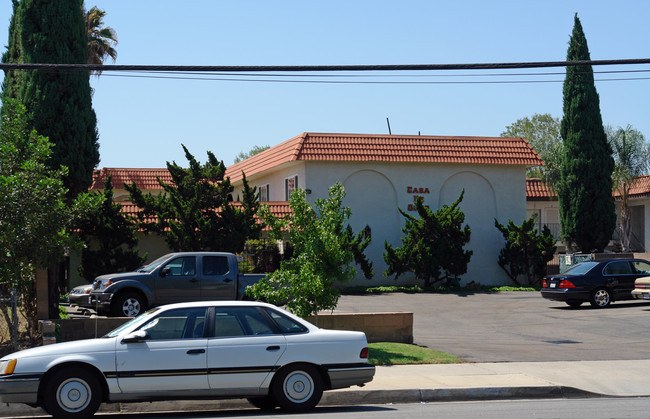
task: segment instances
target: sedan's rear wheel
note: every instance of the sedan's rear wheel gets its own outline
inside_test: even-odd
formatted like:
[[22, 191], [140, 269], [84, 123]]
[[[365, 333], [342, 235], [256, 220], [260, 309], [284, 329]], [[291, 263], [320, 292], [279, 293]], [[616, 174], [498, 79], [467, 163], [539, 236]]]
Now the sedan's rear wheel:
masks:
[[323, 391], [323, 381], [321, 375], [313, 366], [307, 365], [294, 365], [279, 371], [272, 384], [271, 393], [276, 403], [284, 410], [294, 412], [303, 412], [313, 409], [321, 399]]
[[58, 419], [72, 419], [91, 418], [98, 409], [102, 401], [101, 386], [95, 375], [88, 371], [80, 368], [69, 368], [57, 372], [49, 379], [43, 395], [43, 404], [45, 409], [49, 414]]
[[605, 288], [598, 288], [592, 292], [590, 299], [591, 306], [598, 308], [603, 308], [608, 306], [611, 302], [611, 296], [609, 291]]

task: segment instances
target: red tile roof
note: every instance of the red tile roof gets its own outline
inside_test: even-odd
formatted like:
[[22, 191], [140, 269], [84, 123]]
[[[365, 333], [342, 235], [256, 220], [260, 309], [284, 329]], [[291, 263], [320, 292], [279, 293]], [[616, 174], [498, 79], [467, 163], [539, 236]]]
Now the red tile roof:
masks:
[[227, 168], [227, 174], [233, 182], [240, 180], [242, 171], [249, 177], [256, 174], [292, 161], [366, 161], [389, 162], [432, 163], [488, 164], [535, 166], [544, 165], [541, 159], [526, 140], [522, 138], [484, 137], [418, 136], [312, 133], [303, 133], [295, 137]]
[[[641, 198], [650, 197], [650, 175], [643, 175], [635, 178], [633, 183], [629, 192], [629, 198]], [[614, 195], [615, 199], [620, 200], [620, 194], [615, 190]]]
[[[550, 189], [547, 185], [541, 182], [541, 179], [535, 178], [526, 178], [526, 196], [528, 201], [557, 200], [557, 194]], [[650, 197], [650, 175], [643, 175], [635, 178], [629, 193], [629, 198], [636, 199]], [[615, 200], [620, 200], [620, 195], [617, 191], [613, 191], [613, 196]]]
[[157, 180], [157, 176], [163, 181], [168, 183], [171, 182], [171, 176], [167, 168], [156, 168], [152, 169], [134, 168], [103, 168], [100, 170], [95, 170], [93, 174], [93, 181], [90, 190], [104, 189], [104, 180], [110, 173], [112, 176], [112, 184], [114, 189], [124, 189], [123, 183], [131, 184], [133, 181], [141, 190], [151, 190], [162, 189]]
[[557, 195], [544, 183], [538, 178], [526, 178], [526, 197], [528, 201], [542, 201], [557, 200]]

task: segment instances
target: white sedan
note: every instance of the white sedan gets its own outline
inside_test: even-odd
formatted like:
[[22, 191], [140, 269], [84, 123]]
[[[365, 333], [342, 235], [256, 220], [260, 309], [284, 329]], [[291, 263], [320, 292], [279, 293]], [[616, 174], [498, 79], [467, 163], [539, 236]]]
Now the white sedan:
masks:
[[288, 411], [305, 411], [317, 406], [324, 390], [343, 388], [371, 382], [376, 368], [367, 362], [368, 353], [366, 335], [361, 332], [324, 330], [270, 304], [249, 302], [225, 302], [221, 301], [172, 304], [155, 308], [132, 320], [101, 338], [69, 342], [33, 348], [14, 353], [0, 359], [0, 403], [22, 403], [42, 407], [55, 418], [83, 418], [93, 416], [102, 402], [144, 401], [178, 399], [246, 398], [256, 407], [267, 409], [278, 407]]

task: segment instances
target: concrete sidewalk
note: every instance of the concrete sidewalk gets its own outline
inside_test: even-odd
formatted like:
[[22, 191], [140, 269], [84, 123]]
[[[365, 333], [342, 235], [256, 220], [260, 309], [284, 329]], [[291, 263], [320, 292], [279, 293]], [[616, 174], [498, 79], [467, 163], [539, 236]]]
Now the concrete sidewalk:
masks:
[[[428, 365], [415, 365], [378, 367], [374, 380], [365, 386], [325, 392], [320, 405], [347, 405], [482, 400], [545, 398], [606, 397], [629, 397], [650, 396], [650, 360], [630, 361], [589, 361], [491, 363]], [[243, 408], [253, 408], [244, 400], [227, 400], [223, 401], [182, 401], [109, 404], [101, 407], [100, 412], [121, 412], [125, 413], [167, 411], [192, 411]], [[0, 417], [24, 417], [45, 415], [44, 411], [17, 404], [0, 406]]]

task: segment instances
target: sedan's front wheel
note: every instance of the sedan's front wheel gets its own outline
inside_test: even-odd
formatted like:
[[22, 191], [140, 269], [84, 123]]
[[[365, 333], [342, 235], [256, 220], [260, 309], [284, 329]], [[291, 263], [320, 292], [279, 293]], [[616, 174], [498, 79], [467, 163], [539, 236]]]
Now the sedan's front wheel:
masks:
[[276, 403], [284, 410], [294, 412], [302, 412], [311, 410], [316, 406], [322, 397], [323, 389], [323, 381], [321, 375], [313, 366], [307, 365], [295, 365], [281, 370], [274, 379], [272, 384], [271, 393]]
[[57, 372], [49, 379], [43, 395], [43, 404], [46, 411], [55, 418], [60, 419], [74, 419], [91, 418], [98, 409], [102, 401], [101, 386], [95, 375], [88, 371], [80, 368], [68, 368]]
[[608, 306], [611, 302], [611, 296], [609, 291], [605, 288], [598, 288], [592, 292], [591, 296], [590, 301], [591, 306], [598, 308], [603, 308]]

